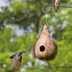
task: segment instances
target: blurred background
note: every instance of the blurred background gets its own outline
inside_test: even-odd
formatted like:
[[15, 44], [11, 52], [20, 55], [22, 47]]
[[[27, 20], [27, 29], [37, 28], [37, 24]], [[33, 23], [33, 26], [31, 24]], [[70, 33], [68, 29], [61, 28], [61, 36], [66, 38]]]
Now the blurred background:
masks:
[[[14, 54], [23, 50], [27, 50], [29, 52], [22, 56], [23, 57], [21, 65], [19, 72], [72, 72], [72, 8], [66, 8], [60, 7], [58, 11], [59, 12], [55, 12], [54, 8], [53, 7], [50, 13], [48, 13], [51, 7], [47, 5], [52, 4], [52, 0], [0, 0], [0, 72], [11, 72], [12, 65], [12, 61], [9, 57]], [[58, 52], [56, 58], [52, 61], [48, 62], [42, 61], [34, 57], [33, 53], [34, 47], [44, 24], [48, 24], [49, 29], [50, 33], [55, 39], [57, 43], [58, 47]], [[67, 6], [65, 5], [71, 5], [72, 7], [72, 0], [61, 0], [61, 5]], [[48, 66], [49, 64], [51, 67], [50, 69]]]

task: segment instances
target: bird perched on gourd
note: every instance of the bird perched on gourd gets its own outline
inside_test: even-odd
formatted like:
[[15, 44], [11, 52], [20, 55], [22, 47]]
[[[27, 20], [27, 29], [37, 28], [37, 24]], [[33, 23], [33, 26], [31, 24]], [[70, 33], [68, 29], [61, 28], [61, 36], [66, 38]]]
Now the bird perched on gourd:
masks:
[[55, 11], [56, 11], [56, 13], [59, 8], [61, 0], [53, 0], [53, 3]]
[[22, 54], [25, 53], [26, 53], [26, 51], [22, 51], [22, 52], [17, 53], [9, 57], [13, 60], [13, 65], [12, 72], [14, 72], [20, 67], [22, 58]]
[[45, 60], [52, 60], [56, 57], [57, 51], [57, 45], [53, 37], [50, 35], [47, 25], [44, 25], [43, 29], [39, 38], [35, 46], [35, 55], [38, 59]]

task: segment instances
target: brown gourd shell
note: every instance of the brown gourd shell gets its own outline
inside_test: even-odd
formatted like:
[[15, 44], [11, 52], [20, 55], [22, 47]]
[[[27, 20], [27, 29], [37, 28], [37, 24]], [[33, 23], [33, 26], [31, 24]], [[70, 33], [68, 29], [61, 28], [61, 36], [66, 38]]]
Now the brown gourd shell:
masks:
[[40, 37], [37, 42], [35, 46], [35, 55], [38, 59], [45, 60], [50, 60], [54, 59], [57, 53], [57, 45], [54, 39], [51, 37], [49, 32], [48, 29], [47, 25], [44, 25], [43, 30], [40, 36]]

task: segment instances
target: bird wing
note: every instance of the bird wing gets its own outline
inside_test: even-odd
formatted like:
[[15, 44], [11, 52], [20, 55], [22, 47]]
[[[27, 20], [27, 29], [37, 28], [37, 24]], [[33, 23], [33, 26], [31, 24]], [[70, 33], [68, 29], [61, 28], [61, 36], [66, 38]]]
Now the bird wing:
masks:
[[15, 54], [14, 54], [11, 56], [10, 57], [11, 59], [15, 57], [17, 53]]

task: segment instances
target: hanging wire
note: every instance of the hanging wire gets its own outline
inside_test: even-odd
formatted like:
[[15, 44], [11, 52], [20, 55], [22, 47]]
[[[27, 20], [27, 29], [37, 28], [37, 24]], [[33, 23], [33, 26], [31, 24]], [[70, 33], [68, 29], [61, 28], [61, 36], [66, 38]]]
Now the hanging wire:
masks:
[[45, 7], [50, 6], [52, 7], [57, 6], [65, 8], [72, 8], [72, 5], [59, 5], [51, 4], [47, 4], [49, 5], [45, 5]]
[[[42, 10], [44, 14], [47, 14], [51, 11], [52, 7], [51, 5], [46, 5], [42, 7]], [[47, 10], [44, 10], [48, 7], [51, 7]]]
[[[48, 4], [44, 6], [43, 7], [42, 9], [44, 13], [50, 13], [53, 7], [55, 6], [59, 6], [61, 8], [72, 8], [72, 5], [58, 5], [52, 4]], [[48, 11], [44, 10], [48, 7], [50, 7], [50, 9]]]
[[[58, 5], [60, 6], [58, 7], [68, 8], [72, 8], [72, 5]], [[57, 5], [47, 4], [49, 5], [46, 6], [59, 6]]]
[[[52, 6], [48, 5], [50, 6], [44, 5], [42, 8], [43, 14], [44, 12], [45, 20], [46, 25], [48, 25], [48, 16], [51, 14]], [[46, 9], [47, 8], [49, 9]]]
[[[46, 17], [46, 24], [48, 24], [48, 17]], [[47, 13], [46, 15], [48, 15]]]

